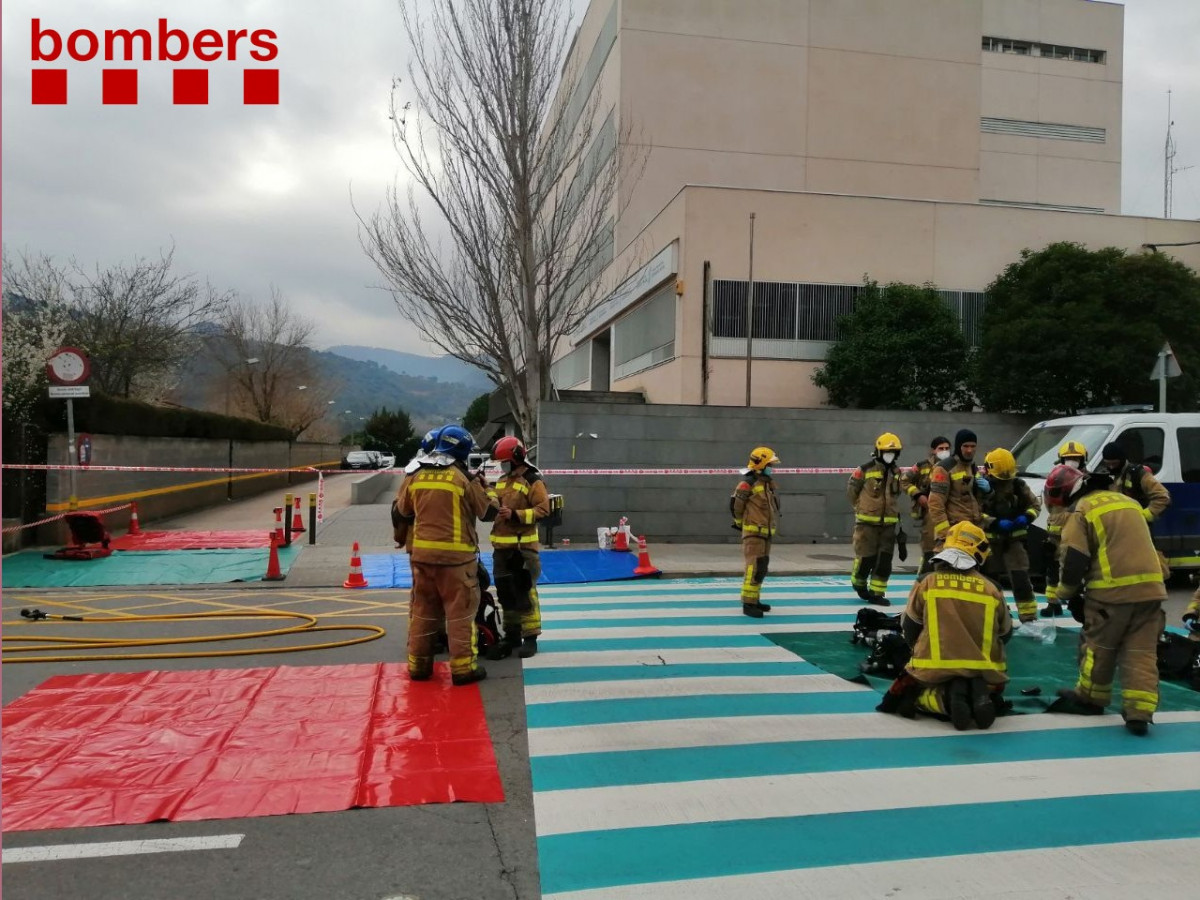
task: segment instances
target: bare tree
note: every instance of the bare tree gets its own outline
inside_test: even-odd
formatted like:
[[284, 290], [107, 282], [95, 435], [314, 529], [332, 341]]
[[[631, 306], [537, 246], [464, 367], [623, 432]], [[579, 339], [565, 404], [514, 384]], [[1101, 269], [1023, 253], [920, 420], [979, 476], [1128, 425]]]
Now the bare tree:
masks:
[[[361, 223], [363, 247], [387, 281], [401, 315], [441, 350], [486, 372], [504, 391], [524, 438], [535, 441], [538, 402], [550, 396], [549, 366], [556, 348], [600, 302], [614, 275], [601, 279], [613, 257], [613, 223], [619, 215], [618, 179], [634, 176], [646, 160], [614, 109], [602, 118], [598, 91], [586, 97], [568, 68], [570, 21], [558, 0], [400, 0], [404, 24], [414, 57], [408, 70], [414, 102], [400, 104], [394, 84], [392, 98], [393, 142], [412, 183], [403, 198], [396, 187], [388, 193], [384, 209]], [[437, 221], [424, 222], [417, 195], [434, 207]], [[432, 234], [449, 233], [449, 247], [444, 249]]]
[[315, 326], [313, 322], [294, 312], [281, 292], [272, 287], [270, 302], [262, 306], [244, 298], [235, 300], [228, 305], [220, 322], [221, 332], [208, 338], [209, 350], [224, 371], [227, 379], [227, 395], [235, 412], [247, 412], [259, 421], [284, 426], [298, 436], [326, 414], [333, 387], [326, 382], [315, 363], [310, 342]]
[[90, 354], [93, 383], [103, 392], [117, 396], [154, 400], [161, 396], [183, 361], [197, 349], [197, 333], [201, 326], [221, 316], [230, 296], [198, 284], [193, 276], [173, 273], [174, 248], [154, 260], [141, 257], [103, 269], [97, 265], [92, 275], [75, 264], [69, 281], [71, 326], [67, 337]]

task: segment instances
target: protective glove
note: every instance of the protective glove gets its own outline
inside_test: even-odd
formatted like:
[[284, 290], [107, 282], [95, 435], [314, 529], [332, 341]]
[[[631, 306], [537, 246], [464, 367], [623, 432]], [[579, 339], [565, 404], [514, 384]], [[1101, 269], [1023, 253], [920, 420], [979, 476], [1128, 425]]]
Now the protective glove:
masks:
[[1013, 530], [1014, 524], [1012, 520], [1006, 519], [1001, 519], [997, 521], [996, 525], [999, 531], [1003, 533], [1008, 533]]
[[978, 490], [983, 493], [991, 493], [992, 489], [991, 484], [987, 478], [981, 475], [977, 475], [975, 479], [975, 483]]
[[928, 508], [928, 496], [923, 494], [918, 496], [917, 503], [922, 508]]
[[1028, 525], [1030, 521], [1029, 516], [1022, 514], [1017, 516], [1015, 520], [1015, 527], [1024, 527]]
[[1200, 620], [1196, 612], [1187, 612], [1182, 618], [1182, 620], [1188, 630], [1194, 633], [1200, 633]]
[[1082, 624], [1084, 623], [1084, 598], [1082, 594], [1078, 594], [1067, 601], [1067, 608], [1074, 620]]
[[1154, 521], [1154, 516], [1149, 508], [1143, 508], [1141, 511], [1143, 516], [1145, 520], [1149, 523]]

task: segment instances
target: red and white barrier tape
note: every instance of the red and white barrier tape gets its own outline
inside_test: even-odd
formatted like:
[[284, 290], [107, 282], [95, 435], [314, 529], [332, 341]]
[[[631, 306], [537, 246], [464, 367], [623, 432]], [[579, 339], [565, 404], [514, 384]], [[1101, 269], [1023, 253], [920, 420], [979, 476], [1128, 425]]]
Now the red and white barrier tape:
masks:
[[106, 514], [133, 507], [133, 503], [128, 503], [100, 510], [93, 510], [83, 509], [61, 513], [57, 515], [33, 522], [5, 528], [2, 531], [3, 535], [17, 532], [22, 530], [36, 527], [56, 521], [64, 519], [69, 515], [80, 512], [88, 512], [100, 514]]
[[[377, 471], [403, 472], [400, 468], [389, 470], [348, 469], [316, 469], [312, 467], [300, 467], [285, 469], [271, 468], [180, 467], [91, 465], [86, 467], [44, 464], [11, 464], [3, 464], [2, 469], [49, 471], [74, 470], [78, 471], [200, 473], [280, 473], [317, 471], [327, 474], [352, 473], [362, 474]], [[714, 468], [625, 467], [609, 468], [540, 468], [543, 475], [562, 476], [730, 476], [741, 474], [742, 468]], [[775, 475], [839, 475], [853, 473], [854, 467], [781, 467], [772, 469]]]

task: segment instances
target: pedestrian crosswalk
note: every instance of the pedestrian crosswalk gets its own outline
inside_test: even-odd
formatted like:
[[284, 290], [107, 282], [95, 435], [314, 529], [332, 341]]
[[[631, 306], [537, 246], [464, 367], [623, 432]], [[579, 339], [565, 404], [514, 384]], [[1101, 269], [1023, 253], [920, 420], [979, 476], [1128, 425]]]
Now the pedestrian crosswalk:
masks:
[[[1160, 713], [1151, 739], [1128, 736], [1117, 717], [1031, 715], [1002, 718], [990, 732], [959, 732], [929, 719], [910, 721], [874, 712], [879, 694], [824, 672], [763, 636], [773, 632], [846, 631], [862, 604], [842, 577], [793, 577], [768, 580], [762, 598], [775, 609], [762, 621], [743, 617], [736, 579], [548, 587], [540, 591], [545, 629], [538, 656], [524, 662], [529, 741], [543, 896], [551, 900], [917, 897], [1117, 897], [1152, 886], [1157, 897], [1192, 896], [1195, 882], [1178, 860], [1200, 849], [1200, 712]], [[912, 578], [893, 578], [897, 597], [911, 585]]]

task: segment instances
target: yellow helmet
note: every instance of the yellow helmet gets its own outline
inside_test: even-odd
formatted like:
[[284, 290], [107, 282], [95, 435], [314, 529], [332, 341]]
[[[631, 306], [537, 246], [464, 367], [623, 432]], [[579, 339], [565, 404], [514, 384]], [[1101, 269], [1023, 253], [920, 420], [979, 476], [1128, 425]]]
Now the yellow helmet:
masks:
[[1088, 453], [1086, 448], [1080, 443], [1076, 441], [1067, 441], [1058, 450], [1059, 460], [1076, 459], [1080, 460], [1082, 464], [1086, 464], [1088, 460]]
[[946, 535], [944, 543], [944, 549], [955, 549], [963, 551], [971, 555], [976, 561], [978, 565], [982, 566], [990, 554], [990, 546], [985, 534], [981, 528], [968, 521], [962, 521], [950, 527]]
[[781, 462], [770, 447], [757, 447], [751, 452], [747, 468], [753, 471], [760, 472], [768, 466]]
[[902, 444], [898, 436], [890, 432], [880, 435], [875, 442], [875, 450], [881, 453], [887, 451], [898, 452], [902, 450]]
[[1008, 449], [997, 448], [987, 454], [985, 458], [988, 474], [1000, 480], [1006, 481], [1015, 478], [1017, 471], [1016, 461], [1012, 453]]

